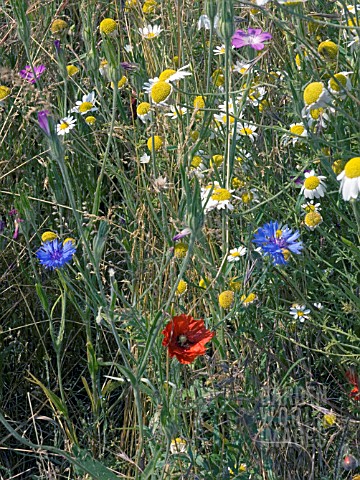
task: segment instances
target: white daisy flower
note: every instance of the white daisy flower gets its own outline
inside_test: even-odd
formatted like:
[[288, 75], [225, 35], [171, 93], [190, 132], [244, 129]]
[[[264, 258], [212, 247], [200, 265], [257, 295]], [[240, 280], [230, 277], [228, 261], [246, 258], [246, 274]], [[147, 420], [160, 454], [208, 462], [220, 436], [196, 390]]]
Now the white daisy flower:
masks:
[[99, 110], [98, 109], [98, 108], [94, 106], [95, 100], [95, 93], [94, 91], [89, 94], [86, 95], [86, 94], [82, 96], [82, 101], [78, 101], [77, 100], [76, 105], [71, 111], [71, 113], [79, 113], [82, 115], [88, 114], [90, 112]]
[[325, 307], [319, 302], [315, 303], [317, 302], [313, 303], [314, 307], [319, 310], [321, 310]]
[[305, 178], [303, 185], [299, 194], [303, 194], [307, 198], [313, 199], [323, 197], [326, 191], [326, 186], [324, 182], [326, 178], [325, 176], [320, 176], [316, 175], [314, 170], [309, 171], [304, 174]]
[[127, 53], [131, 53], [133, 52], [133, 48], [130, 44], [126, 44], [124, 47], [124, 49]]
[[234, 206], [231, 204], [232, 194], [233, 190], [228, 190], [219, 186], [218, 182], [214, 182], [214, 184], [211, 184], [206, 187], [202, 189], [201, 195], [202, 201], [202, 205], [204, 208], [204, 212], [207, 213], [214, 209], [224, 209], [233, 210]]
[[294, 318], [294, 320], [298, 320], [302, 323], [304, 323], [305, 319], [309, 318], [308, 314], [310, 313], [310, 309], [306, 309], [306, 305], [300, 305], [296, 304], [291, 307], [289, 312]]
[[230, 250], [227, 260], [229, 262], [236, 262], [240, 260], [240, 257], [244, 256], [246, 253], [248, 248], [241, 246], [240, 247]]
[[243, 62], [237, 61], [235, 65], [233, 66], [232, 71], [238, 73], [239, 73], [242, 75], [248, 74], [253, 66], [253, 63], [251, 62]]
[[161, 29], [159, 25], [153, 25], [148, 24], [148, 25], [142, 28], [139, 28], [139, 32], [143, 38], [148, 39], [152, 39], [158, 36], [163, 30], [164, 29]]
[[314, 108], [309, 109], [308, 112], [303, 115], [303, 118], [306, 118], [308, 123], [309, 127], [314, 127], [315, 129], [322, 128], [326, 128], [329, 121], [330, 121], [330, 117], [328, 113], [334, 113], [335, 109], [329, 106], [326, 108], [322, 107]]
[[294, 123], [290, 125], [290, 130], [289, 134], [285, 134], [281, 139], [281, 144], [286, 145], [291, 142], [292, 142], [293, 146], [299, 141], [301, 137], [307, 137], [308, 133], [303, 123]]
[[305, 211], [302, 213], [306, 213], [317, 212], [321, 211], [320, 203], [315, 203], [313, 202], [315, 201], [311, 200], [310, 201], [301, 205], [301, 208]]
[[70, 132], [70, 130], [74, 128], [76, 123], [76, 119], [72, 116], [68, 116], [70, 117], [65, 117], [61, 119], [57, 125], [57, 135], [64, 135]]
[[256, 132], [257, 128], [256, 126], [247, 124], [248, 123], [242, 123], [244, 124], [239, 124], [239, 129], [237, 130], [239, 134], [243, 136], [247, 136], [251, 141], [252, 142], [254, 142], [255, 138], [259, 135]]
[[177, 119], [180, 117], [181, 117], [187, 113], [187, 108], [185, 107], [171, 105], [170, 108], [171, 112], [165, 114], [165, 116], [169, 116], [172, 119]]
[[341, 182], [340, 187], [340, 192], [342, 192], [343, 199], [346, 201], [353, 199], [357, 199], [360, 191], [360, 157], [354, 157], [347, 162], [343, 171], [337, 176], [337, 180]]
[[150, 159], [151, 159], [150, 155], [149, 155], [146, 153], [144, 153], [140, 158], [140, 163], [145, 164], [149, 163]]
[[171, 83], [182, 79], [193, 74], [188, 70], [189, 65], [186, 65], [177, 70], [169, 69], [164, 70], [159, 76], [154, 78], [150, 79], [145, 83], [143, 88], [149, 96], [153, 103], [160, 105], [166, 105], [167, 100], [171, 94], [173, 89]]
[[221, 55], [225, 55], [226, 48], [225, 44], [220, 45], [222, 46], [216, 46], [213, 51], [214, 55], [218, 56]]
[[303, 97], [305, 106], [304, 107], [303, 112], [306, 113], [311, 109], [317, 108], [324, 107], [331, 103], [331, 98], [330, 94], [323, 83], [324, 82], [313, 82], [308, 84], [304, 90]]

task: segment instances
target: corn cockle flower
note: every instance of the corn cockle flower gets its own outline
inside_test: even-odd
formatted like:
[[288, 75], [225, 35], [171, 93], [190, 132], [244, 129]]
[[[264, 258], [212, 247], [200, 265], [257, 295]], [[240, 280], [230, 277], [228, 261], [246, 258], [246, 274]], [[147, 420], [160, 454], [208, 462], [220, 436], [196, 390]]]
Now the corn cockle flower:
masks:
[[232, 45], [236, 48], [240, 48], [245, 46], [249, 46], [256, 50], [261, 50], [265, 47], [264, 42], [271, 39], [272, 35], [268, 32], [264, 32], [260, 29], [249, 28], [247, 32], [240, 30], [236, 31], [232, 38]]
[[48, 110], [38, 111], [38, 120], [39, 126], [43, 131], [46, 135], [50, 136], [50, 132], [49, 119], [48, 117], [50, 112]]
[[19, 75], [25, 80], [32, 84], [34, 84], [38, 78], [42, 75], [46, 68], [44, 65], [36, 66], [33, 67], [33, 71], [30, 65], [27, 65], [24, 69], [19, 72]]

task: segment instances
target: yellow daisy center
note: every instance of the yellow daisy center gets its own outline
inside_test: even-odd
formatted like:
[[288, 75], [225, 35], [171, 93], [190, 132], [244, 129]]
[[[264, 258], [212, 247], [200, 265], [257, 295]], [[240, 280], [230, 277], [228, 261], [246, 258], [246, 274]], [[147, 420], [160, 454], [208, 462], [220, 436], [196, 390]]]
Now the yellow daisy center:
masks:
[[100, 24], [100, 32], [107, 35], [108, 34], [110, 34], [116, 30], [117, 26], [117, 24], [115, 20], [109, 18], [105, 18]]
[[262, 112], [269, 108], [270, 106], [270, 102], [267, 100], [265, 99], [261, 101], [259, 105], [259, 111]]
[[155, 37], [156, 36], [155, 33], [151, 32], [148, 32], [145, 36], [145, 38], [150, 39]]
[[154, 12], [155, 9], [157, 5], [157, 2], [154, 0], [146, 0], [142, 8], [143, 12], [146, 14]]
[[50, 231], [47, 231], [42, 234], [41, 239], [43, 243], [50, 241], [51, 241], [57, 238], [57, 235], [54, 233]]
[[54, 20], [50, 28], [52, 34], [61, 33], [64, 31], [68, 28], [68, 23], [61, 19], [57, 19], [55, 20]]
[[164, 82], [169, 79], [172, 75], [176, 73], [176, 70], [170, 69], [165, 69], [159, 76], [159, 80]]
[[336, 58], [339, 48], [334, 42], [330, 41], [324, 41], [323, 43], [322, 41], [318, 47], [318, 53], [327, 59], [331, 60]]
[[65, 122], [64, 122], [60, 124], [59, 127], [60, 130], [64, 130], [68, 128], [69, 126], [69, 124]]
[[193, 104], [195, 108], [200, 109], [204, 108], [205, 106], [205, 102], [203, 97], [201, 96], [197, 96], [194, 100]]
[[322, 82], [312, 82], [305, 88], [303, 96], [304, 97], [304, 101], [306, 105], [310, 105], [318, 101], [324, 89], [324, 86]]
[[314, 190], [319, 186], [320, 182], [319, 178], [316, 176], [310, 176], [306, 178], [304, 182], [304, 187], [308, 190]]
[[248, 204], [252, 201], [253, 197], [253, 194], [250, 192], [246, 192], [241, 195], [241, 199], [244, 204]]
[[219, 299], [219, 304], [223, 309], [227, 309], [230, 308], [233, 303], [234, 299], [234, 292], [230, 290], [229, 290], [222, 292], [219, 296], [218, 301]]
[[[177, 295], [181, 295], [186, 292], [187, 288], [187, 282], [181, 279], [177, 287], [176, 294]], [[183, 343], [186, 343], [186, 336], [183, 337], [185, 337]], [[180, 337], [179, 336], [179, 341], [181, 341]]]
[[199, 156], [194, 156], [191, 163], [191, 167], [194, 168], [198, 168], [200, 165], [202, 161], [202, 158]]
[[350, 160], [349, 160], [345, 166], [345, 176], [349, 178], [355, 178], [360, 177], [360, 157], [355, 157]]
[[310, 212], [306, 215], [304, 220], [306, 225], [309, 227], [315, 227], [321, 223], [322, 221], [322, 216], [318, 212], [312, 211], [314, 212]]
[[211, 78], [212, 78], [213, 83], [218, 87], [222, 86], [225, 82], [225, 78], [223, 73], [221, 69], [216, 69], [213, 73]]
[[254, 302], [256, 298], [256, 294], [254, 293], [250, 293], [248, 296], [244, 295], [241, 296], [241, 301], [242, 301], [244, 305]]
[[[323, 419], [323, 426], [326, 427], [331, 427], [336, 421], [336, 415], [331, 413], [327, 414], [324, 414]], [[354, 478], [353, 476], [353, 480], [360, 480], [360, 476], [359, 474], [358, 479], [356, 479], [356, 475]]]
[[329, 84], [331, 89], [338, 92], [339, 91], [341, 90], [341, 86], [345, 88], [346, 86], [346, 79], [345, 75], [341, 74], [336, 74], [335, 73], [334, 78], [331, 78]]
[[163, 143], [163, 141], [161, 137], [159, 136], [154, 136], [153, 138], [151, 137], [148, 139], [147, 144], [149, 150], [152, 151], [153, 147], [155, 151], [157, 151], [162, 147]]
[[188, 246], [186, 243], [182, 242], [179, 242], [175, 245], [174, 250], [174, 257], [179, 258], [183, 258], [185, 257], [188, 250]]
[[224, 160], [224, 159], [223, 155], [217, 154], [218, 155], [213, 155], [213, 156], [210, 162], [210, 166], [213, 167], [215, 165], [216, 167], [220, 167]]
[[11, 89], [8, 87], [4, 86], [0, 86], [0, 101], [3, 100], [9, 96], [11, 92]]
[[337, 160], [335, 160], [332, 165], [332, 169], [336, 175], [339, 175], [344, 169], [345, 163], [343, 160], [339, 159]]
[[93, 116], [89, 116], [85, 118], [86, 123], [91, 125], [94, 124], [95, 124], [96, 120], [97, 119]]
[[170, 84], [163, 81], [158, 81], [157, 83], [152, 86], [151, 90], [151, 94], [150, 94], [152, 99], [155, 103], [159, 103], [167, 99], [171, 92], [171, 86]]
[[67, 72], [70, 77], [74, 75], [79, 72], [79, 68], [73, 65], [69, 65], [66, 67], [67, 71]]
[[251, 135], [253, 132], [250, 128], [246, 127], [240, 130], [240, 134], [245, 135]]
[[315, 109], [311, 109], [310, 111], [310, 115], [314, 120], [318, 120], [320, 116], [324, 111], [324, 109], [322, 108], [319, 108]]
[[63, 243], [64, 246], [67, 242], [71, 242], [74, 246], [76, 243], [76, 242], [74, 238], [69, 237], [65, 239]]
[[94, 105], [90, 102], [83, 102], [79, 107], [79, 112], [84, 113], [92, 109]]
[[221, 188], [216, 188], [211, 196], [211, 199], [218, 202], [230, 200], [232, 195], [231, 194], [227, 189]]
[[137, 114], [140, 115], [146, 115], [150, 110], [150, 104], [147, 102], [143, 102], [139, 104], [137, 108]]
[[290, 128], [290, 132], [296, 135], [301, 136], [304, 132], [305, 129], [304, 126], [300, 125], [295, 125]]

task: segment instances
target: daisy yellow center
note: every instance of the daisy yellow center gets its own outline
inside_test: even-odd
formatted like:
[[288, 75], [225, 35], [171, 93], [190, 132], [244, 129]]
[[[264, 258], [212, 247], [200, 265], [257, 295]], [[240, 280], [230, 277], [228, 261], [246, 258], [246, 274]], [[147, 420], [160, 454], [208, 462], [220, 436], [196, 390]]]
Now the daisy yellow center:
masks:
[[83, 102], [79, 107], [79, 111], [82, 113], [86, 112], [92, 109], [93, 108], [93, 104], [90, 102]]
[[68, 25], [64, 20], [60, 19], [55, 19], [57, 20], [54, 20], [50, 28], [50, 29], [53, 34], [60, 33], [67, 29]]
[[234, 300], [234, 292], [230, 290], [229, 290], [222, 292], [219, 296], [219, 305], [224, 309], [230, 308]]
[[253, 132], [250, 128], [246, 127], [240, 130], [240, 134], [245, 135], [251, 135]]
[[332, 169], [336, 175], [339, 175], [344, 169], [345, 163], [343, 160], [339, 159], [337, 160], [335, 160], [332, 165]]
[[202, 278], [199, 282], [199, 287], [205, 289], [207, 288], [207, 279]]
[[8, 87], [4, 86], [0, 86], [0, 101], [3, 100], [10, 95], [11, 91], [12, 90]]
[[305, 129], [304, 126], [300, 125], [295, 125], [290, 128], [290, 132], [296, 135], [301, 136], [303, 133]]
[[241, 195], [241, 199], [244, 204], [248, 204], [252, 201], [253, 197], [253, 194], [250, 192], [246, 192]]
[[234, 252], [230, 254], [232, 255], [230, 256], [235, 257], [240, 257], [240, 253], [238, 252]]
[[126, 84], [128, 80], [126, 76], [122, 76], [122, 77], [118, 82], [118, 88], [121, 89]]
[[188, 246], [186, 243], [182, 242], [179, 242], [175, 245], [174, 250], [174, 256], [177, 258], [183, 258], [185, 257], [188, 250]]
[[67, 68], [66, 66], [67, 72], [70, 77], [76, 74], [79, 70], [76, 66], [72, 65], [68, 65]]
[[314, 227], [318, 225], [322, 222], [322, 217], [318, 212], [312, 211], [314, 212], [309, 212], [305, 217], [305, 224], [310, 227]]
[[244, 295], [242, 295], [241, 300], [245, 305], [253, 302], [256, 298], [256, 294], [254, 293], [250, 293], [248, 296]]
[[259, 111], [262, 112], [270, 107], [270, 102], [267, 100], [265, 99], [261, 101], [259, 105]]
[[150, 110], [150, 104], [147, 102], [143, 102], [139, 104], [137, 108], [137, 114], [140, 115], [146, 115]]
[[299, 318], [300, 317], [304, 316], [304, 312], [300, 310], [297, 310], [297, 314]]
[[346, 165], [345, 166], [345, 176], [349, 178], [355, 178], [360, 177], [360, 157], [355, 157], [348, 161]]
[[170, 69], [165, 69], [159, 76], [159, 80], [164, 82], [169, 79], [172, 75], [176, 73], [176, 70]]
[[155, 37], [156, 36], [155, 33], [151, 32], [149, 32], [144, 36], [148, 39], [150, 39]]
[[342, 74], [336, 74], [335, 73], [334, 78], [331, 78], [329, 84], [331, 89], [337, 91], [337, 92], [340, 91], [341, 87], [341, 86], [346, 87], [346, 77]]
[[225, 81], [225, 78], [223, 73], [221, 69], [218, 69], [214, 71], [212, 75], [212, 80], [215, 85], [215, 86], [219, 87], [223, 85]]
[[213, 155], [213, 156], [210, 163], [211, 166], [216, 165], [216, 167], [220, 167], [223, 162], [224, 158], [222, 155], [216, 154], [218, 155]]
[[204, 108], [205, 106], [205, 102], [202, 96], [197, 96], [194, 100], [193, 104], [195, 108], [200, 109]]
[[65, 239], [63, 243], [64, 246], [67, 242], [71, 242], [73, 246], [74, 244], [75, 246], [76, 242], [75, 239], [70, 237], [69, 237]]
[[96, 122], [96, 118], [93, 116], [89, 116], [85, 118], [86, 123], [91, 125], [95, 123]]
[[115, 30], [117, 26], [116, 21], [112, 20], [114, 19], [106, 18], [100, 23], [100, 32], [104, 34], [109, 34], [115, 31]]
[[323, 108], [320, 108], [316, 109], [311, 109], [310, 111], [310, 115], [314, 120], [318, 120], [320, 116], [324, 111], [324, 109]]
[[310, 176], [304, 180], [304, 187], [308, 190], [314, 190], [319, 186], [320, 182], [319, 178], [315, 176]]
[[199, 156], [194, 156], [191, 163], [191, 167], [196, 168], [198, 168], [200, 165], [202, 161], [201, 157]]
[[[323, 418], [323, 425], [326, 426], [331, 426], [335, 423], [336, 419], [336, 418], [335, 414], [331, 414], [331, 413], [329, 414], [325, 414]], [[354, 476], [353, 479], [354, 480], [360, 480], [360, 476]], [[359, 478], [357, 479], [356, 477], [357, 477]]]
[[152, 13], [155, 9], [157, 5], [157, 2], [154, 0], [146, 0], [144, 4], [142, 9], [145, 14], [150, 13]]
[[[176, 290], [177, 295], [182, 295], [187, 289], [187, 282], [183, 281], [185, 280], [180, 280], [179, 285], [178, 283], [177, 292]], [[184, 336], [185, 338], [185, 342], [183, 343], [186, 343], [186, 337]]]
[[[229, 124], [231, 125], [235, 122], [235, 118], [233, 116], [229, 115]], [[227, 116], [225, 114], [222, 118], [223, 123], [226, 124], [227, 120]]]
[[161, 147], [163, 145], [163, 141], [161, 137], [157, 136], [152, 137], [154, 138], [151, 137], [148, 139], [147, 144], [149, 150], [152, 151], [153, 147], [155, 151], [158, 151]]
[[151, 92], [151, 96], [152, 100], [156, 103], [159, 103], [167, 99], [171, 92], [171, 86], [170, 84], [163, 81], [159, 81], [152, 87]]
[[64, 130], [68, 128], [69, 126], [69, 124], [65, 122], [64, 122], [60, 124], [59, 127], [60, 130]]
[[42, 234], [41, 239], [43, 243], [50, 241], [51, 241], [57, 238], [57, 235], [54, 233], [50, 231], [47, 231]]
[[318, 47], [318, 53], [324, 57], [330, 59], [335, 59], [337, 55], [339, 48], [334, 42], [330, 41], [323, 41]]
[[322, 82], [312, 82], [305, 88], [303, 96], [304, 97], [304, 101], [306, 105], [310, 105], [318, 101], [324, 89], [324, 86]]
[[221, 202], [222, 201], [226, 201], [231, 199], [231, 194], [227, 189], [221, 188], [217, 188], [213, 193], [211, 196], [211, 199], [215, 201]]

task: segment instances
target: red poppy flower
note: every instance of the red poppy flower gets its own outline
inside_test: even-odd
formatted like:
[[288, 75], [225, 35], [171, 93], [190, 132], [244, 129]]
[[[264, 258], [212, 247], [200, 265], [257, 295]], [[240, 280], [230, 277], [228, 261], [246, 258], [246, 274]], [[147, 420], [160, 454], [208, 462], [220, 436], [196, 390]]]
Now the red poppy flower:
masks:
[[357, 374], [352, 370], [348, 370], [345, 374], [347, 378], [350, 383], [354, 387], [349, 394], [349, 396], [354, 399], [352, 400], [358, 401], [360, 400], [359, 379]]
[[162, 332], [165, 338], [163, 340], [162, 345], [169, 348], [168, 350], [170, 357], [176, 356], [180, 363], [185, 364], [192, 363], [199, 355], [204, 355], [206, 351], [205, 344], [210, 341], [215, 334], [205, 328], [204, 320], [194, 320], [193, 317], [183, 314], [182, 315], [173, 317], [171, 321], [167, 324]]

